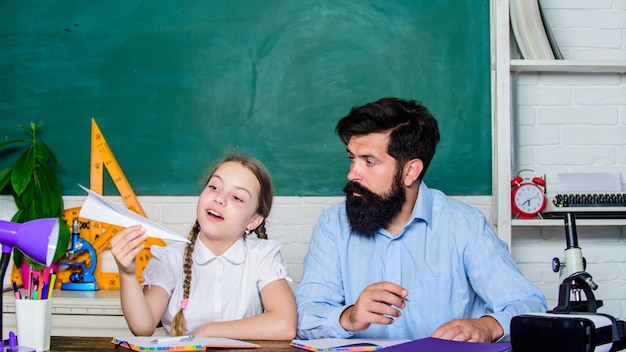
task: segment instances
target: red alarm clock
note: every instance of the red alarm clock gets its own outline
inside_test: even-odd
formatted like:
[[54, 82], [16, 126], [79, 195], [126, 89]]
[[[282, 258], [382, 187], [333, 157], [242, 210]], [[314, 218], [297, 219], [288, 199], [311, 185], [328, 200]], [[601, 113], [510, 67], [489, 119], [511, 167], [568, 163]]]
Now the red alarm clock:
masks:
[[511, 206], [512, 212], [515, 218], [526, 219], [532, 219], [537, 217], [542, 212], [546, 205], [547, 199], [545, 192], [546, 183], [544, 179], [535, 175], [532, 179], [524, 178], [519, 175], [524, 171], [530, 171], [534, 173], [532, 170], [525, 169], [520, 171], [516, 177], [511, 180]]

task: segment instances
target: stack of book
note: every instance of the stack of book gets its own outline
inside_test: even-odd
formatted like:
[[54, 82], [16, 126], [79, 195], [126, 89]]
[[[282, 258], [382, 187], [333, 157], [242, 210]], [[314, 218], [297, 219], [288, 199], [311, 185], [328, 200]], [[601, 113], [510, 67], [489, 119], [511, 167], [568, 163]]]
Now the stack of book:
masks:
[[538, 0], [510, 0], [510, 12], [511, 24], [518, 48], [523, 58], [530, 60], [551, 60], [563, 58], [544, 15]]

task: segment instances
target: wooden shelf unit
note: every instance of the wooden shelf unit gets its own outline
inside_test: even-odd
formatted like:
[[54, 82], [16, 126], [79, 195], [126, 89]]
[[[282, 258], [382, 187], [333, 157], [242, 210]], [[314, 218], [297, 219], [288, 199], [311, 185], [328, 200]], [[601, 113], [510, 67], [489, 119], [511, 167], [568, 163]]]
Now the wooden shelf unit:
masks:
[[[493, 161], [492, 167], [493, 191], [492, 197], [493, 205], [493, 217], [492, 222], [495, 226], [498, 236], [511, 246], [512, 227], [533, 226], [563, 226], [563, 221], [558, 219], [540, 220], [528, 220], [512, 219], [511, 212], [511, 202], [510, 181], [512, 177], [512, 156], [517, 146], [512, 145], [512, 110], [517, 108], [511, 105], [513, 100], [511, 96], [513, 80], [511, 78], [512, 74], [523, 72], [604, 73], [626, 73], [626, 61], [609, 60], [605, 61], [555, 60], [524, 60], [511, 57], [512, 45], [509, 10], [509, 0], [491, 0], [491, 6], [492, 80], [492, 129], [493, 147], [492, 151]], [[626, 219], [608, 219], [588, 220], [579, 219], [576, 223], [581, 226], [626, 226]]]

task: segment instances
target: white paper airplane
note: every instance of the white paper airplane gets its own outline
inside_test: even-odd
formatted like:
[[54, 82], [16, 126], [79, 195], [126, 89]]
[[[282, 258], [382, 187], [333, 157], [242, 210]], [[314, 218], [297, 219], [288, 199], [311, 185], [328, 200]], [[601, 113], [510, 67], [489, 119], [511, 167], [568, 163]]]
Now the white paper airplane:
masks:
[[173, 232], [157, 223], [142, 216], [105, 198], [97, 193], [79, 184], [78, 185], [89, 194], [83, 204], [79, 213], [80, 217], [94, 220], [118, 226], [127, 227], [139, 224], [143, 225], [146, 229], [146, 233], [149, 237], [160, 238], [166, 240], [189, 242], [190, 241]]

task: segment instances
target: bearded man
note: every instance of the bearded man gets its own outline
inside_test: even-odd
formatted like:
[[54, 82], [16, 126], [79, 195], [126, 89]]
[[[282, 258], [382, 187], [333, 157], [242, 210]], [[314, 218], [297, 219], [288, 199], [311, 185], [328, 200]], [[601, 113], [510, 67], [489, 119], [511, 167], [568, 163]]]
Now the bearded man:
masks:
[[525, 278], [510, 255], [505, 242], [499, 239], [481, 212], [434, 189], [429, 189], [422, 180], [434, 155], [440, 137], [437, 121], [420, 102], [395, 98], [385, 98], [354, 108], [336, 125], [336, 132], [345, 145], [350, 162], [345, 202], [332, 206], [321, 214], [313, 231], [309, 249], [304, 261], [303, 279], [296, 290], [298, 314], [298, 339], [341, 338], [417, 339], [429, 336], [457, 341], [508, 342], [511, 317], [522, 313], [545, 312], [547, 307], [543, 293]]

